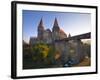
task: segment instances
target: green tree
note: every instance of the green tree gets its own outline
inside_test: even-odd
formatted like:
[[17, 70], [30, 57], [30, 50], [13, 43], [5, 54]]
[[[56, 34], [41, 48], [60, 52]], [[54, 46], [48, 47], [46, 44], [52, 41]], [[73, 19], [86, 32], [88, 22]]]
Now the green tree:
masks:
[[37, 63], [37, 65], [45, 67], [53, 66], [52, 65], [54, 62], [54, 58], [55, 48], [53, 46], [42, 43], [37, 43], [39, 44], [35, 44], [32, 48], [32, 58], [35, 63]]
[[38, 61], [44, 60], [47, 56], [49, 52], [49, 48], [48, 45], [41, 43], [37, 43], [39, 44], [35, 44], [32, 48], [33, 59], [37, 60]]

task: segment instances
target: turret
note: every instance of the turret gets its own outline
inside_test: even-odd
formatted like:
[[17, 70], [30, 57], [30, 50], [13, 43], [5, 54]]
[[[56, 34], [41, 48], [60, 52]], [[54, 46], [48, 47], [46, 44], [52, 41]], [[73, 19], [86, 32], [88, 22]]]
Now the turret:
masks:
[[71, 34], [69, 33], [68, 37], [71, 37]]
[[55, 18], [54, 24], [52, 29], [54, 33], [54, 31], [59, 31], [60, 30], [57, 19]]
[[44, 27], [42, 17], [38, 26], [38, 37], [41, 41], [43, 38]]
[[60, 38], [59, 33], [60, 30], [57, 19], [55, 18], [54, 24], [52, 30], [52, 34], [53, 40], [58, 40]]

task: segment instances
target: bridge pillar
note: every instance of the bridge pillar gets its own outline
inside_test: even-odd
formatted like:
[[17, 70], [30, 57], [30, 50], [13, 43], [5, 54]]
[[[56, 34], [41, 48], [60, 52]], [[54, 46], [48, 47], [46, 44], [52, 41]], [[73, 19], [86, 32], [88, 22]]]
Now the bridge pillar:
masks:
[[84, 51], [83, 44], [80, 39], [73, 39], [75, 40], [63, 41], [55, 42], [54, 44], [57, 52], [59, 52], [61, 57], [58, 63], [60, 63], [63, 67], [63, 65], [68, 63], [69, 61], [73, 62], [71, 63], [72, 65], [80, 63], [85, 57]]
[[64, 46], [61, 53], [61, 61], [63, 65], [66, 64], [66, 63], [69, 59], [69, 52], [70, 46], [69, 48], [70, 44], [68, 42], [64, 41], [63, 46]]
[[82, 40], [77, 39], [79, 40], [75, 40], [69, 41], [70, 45], [69, 48], [70, 46], [70, 54], [69, 52], [70, 56], [71, 60], [72, 60], [73, 64], [77, 64], [81, 62], [84, 58], [85, 57], [83, 45], [81, 41]]

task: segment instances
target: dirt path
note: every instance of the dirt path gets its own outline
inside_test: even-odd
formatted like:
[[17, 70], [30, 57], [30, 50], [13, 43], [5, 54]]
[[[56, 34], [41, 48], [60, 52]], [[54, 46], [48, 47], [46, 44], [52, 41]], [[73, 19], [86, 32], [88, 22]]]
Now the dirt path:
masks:
[[74, 66], [90, 66], [91, 65], [90, 58], [85, 58], [82, 62]]

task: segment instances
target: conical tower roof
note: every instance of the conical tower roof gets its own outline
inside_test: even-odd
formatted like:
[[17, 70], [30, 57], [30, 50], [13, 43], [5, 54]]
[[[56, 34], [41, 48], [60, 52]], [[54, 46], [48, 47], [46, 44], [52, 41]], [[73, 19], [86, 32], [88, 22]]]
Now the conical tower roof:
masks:
[[54, 25], [52, 26], [56, 26], [54, 27], [59, 26], [58, 23], [57, 18], [55, 18]]
[[44, 26], [42, 18], [41, 19], [39, 23], [37, 31], [38, 31], [38, 37], [41, 41], [43, 38]]
[[57, 18], [55, 18], [54, 23], [52, 30], [55, 31], [59, 31], [60, 29], [58, 23]]
[[40, 21], [40, 22], [38, 26], [44, 27], [43, 26], [43, 22], [42, 17]]
[[68, 37], [71, 37], [71, 34], [69, 33]]

